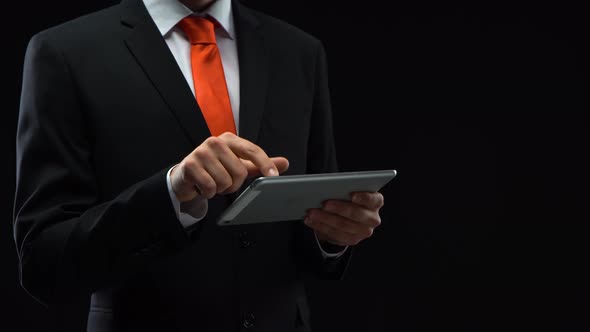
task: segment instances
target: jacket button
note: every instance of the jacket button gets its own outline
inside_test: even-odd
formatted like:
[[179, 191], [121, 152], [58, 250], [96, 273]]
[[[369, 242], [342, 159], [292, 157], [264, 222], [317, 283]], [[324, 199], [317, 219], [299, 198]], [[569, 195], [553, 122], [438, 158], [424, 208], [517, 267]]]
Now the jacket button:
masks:
[[255, 322], [255, 316], [251, 313], [247, 313], [249, 314], [245, 314], [242, 321], [242, 326], [247, 329], [248, 329], [254, 326]]
[[254, 241], [249, 240], [246, 232], [241, 232], [239, 235], [240, 243], [240, 247], [246, 249], [251, 247], [254, 245]]

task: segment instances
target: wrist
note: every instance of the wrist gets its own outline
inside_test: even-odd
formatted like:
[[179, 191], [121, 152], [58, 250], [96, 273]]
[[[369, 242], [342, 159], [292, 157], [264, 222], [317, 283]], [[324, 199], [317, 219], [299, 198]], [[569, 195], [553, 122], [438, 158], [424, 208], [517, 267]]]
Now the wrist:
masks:
[[316, 236], [319, 244], [324, 251], [328, 253], [339, 253], [347, 247], [345, 246], [339, 245], [328, 241], [328, 240], [324, 239], [319, 235], [316, 232]]
[[338, 245], [328, 242], [324, 241], [320, 241], [320, 245], [322, 246], [322, 249], [328, 253], [339, 253], [347, 247]]

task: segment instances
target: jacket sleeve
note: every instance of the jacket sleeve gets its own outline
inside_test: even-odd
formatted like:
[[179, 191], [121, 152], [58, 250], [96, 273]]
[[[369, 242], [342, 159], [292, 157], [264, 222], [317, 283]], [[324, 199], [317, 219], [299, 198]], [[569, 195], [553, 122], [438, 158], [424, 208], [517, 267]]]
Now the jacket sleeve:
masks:
[[[330, 96], [328, 84], [328, 71], [325, 51], [322, 44], [318, 40], [316, 48], [314, 94], [309, 137], [307, 143], [308, 159], [307, 174], [337, 172], [338, 168], [334, 140]], [[352, 255], [353, 247], [349, 247], [344, 254], [337, 258], [324, 258], [316, 240], [313, 230], [302, 223], [299, 222], [297, 232], [298, 242], [303, 244], [302, 250], [304, 254], [299, 264], [304, 270], [317, 278], [329, 280], [342, 279]]]
[[99, 196], [96, 177], [92, 165], [92, 138], [85, 126], [84, 107], [77, 95], [76, 87], [62, 53], [41, 33], [32, 38], [26, 51], [17, 133], [16, 189], [14, 207], [14, 235], [20, 262], [20, 278], [22, 286], [40, 302], [49, 305], [70, 293], [91, 292], [107, 282], [115, 281], [137, 271], [148, 262], [169, 251], [177, 250], [189, 240], [173, 211], [166, 184], [166, 168], [150, 177], [131, 186], [111, 200], [105, 201]]

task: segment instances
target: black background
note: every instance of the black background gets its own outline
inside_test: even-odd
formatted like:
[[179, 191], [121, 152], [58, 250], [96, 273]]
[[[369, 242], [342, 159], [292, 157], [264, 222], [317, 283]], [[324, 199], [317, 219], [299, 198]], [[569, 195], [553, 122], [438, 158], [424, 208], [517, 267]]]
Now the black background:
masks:
[[[588, 172], [588, 24], [581, 6], [560, 2], [488, 2], [476, 4], [453, 1], [366, 2], [348, 3], [339, 2], [250, 0], [245, 3], [292, 23], [322, 40], [327, 50], [338, 153], [342, 170], [396, 168], [400, 175], [383, 191], [387, 202], [382, 211], [383, 224], [371, 238], [358, 246], [345, 281], [309, 285], [315, 331], [416, 331], [435, 330], [478, 331], [534, 330], [555, 331], [590, 331], [590, 275], [586, 270], [590, 262]], [[35, 32], [117, 2], [95, 0], [40, 2], [16, 5], [14, 10], [5, 10], [3, 54], [9, 61], [3, 71], [5, 97], [2, 113], [3, 174], [2, 197], [0, 241], [2, 308], [1, 331], [48, 331], [49, 313], [30, 298], [18, 284], [17, 258], [12, 237], [12, 198], [14, 187], [14, 142], [24, 52], [28, 40]]]

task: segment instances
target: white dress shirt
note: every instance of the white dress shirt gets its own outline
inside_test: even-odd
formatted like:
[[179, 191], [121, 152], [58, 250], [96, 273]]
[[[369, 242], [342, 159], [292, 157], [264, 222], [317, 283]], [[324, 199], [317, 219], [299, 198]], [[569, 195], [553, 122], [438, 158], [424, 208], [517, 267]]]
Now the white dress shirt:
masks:
[[[216, 0], [204, 11], [197, 13], [192, 11], [177, 0], [142, 0], [145, 6], [173, 55], [191, 90], [195, 94], [192, 75], [190, 51], [191, 46], [186, 35], [177, 25], [183, 18], [192, 15], [213, 17], [219, 24], [215, 29], [216, 42], [220, 53], [236, 130], [239, 128], [239, 108], [240, 104], [239, 75], [239, 67], [238, 54], [233, 16], [231, 5], [231, 0]], [[185, 228], [189, 227], [200, 221], [206, 215], [208, 208], [208, 199], [199, 196], [190, 202], [180, 203], [172, 189], [170, 178], [171, 167], [167, 174], [167, 185], [171, 200], [178, 219]], [[327, 253], [320, 247], [324, 257], [339, 257], [346, 249], [339, 253]]]

